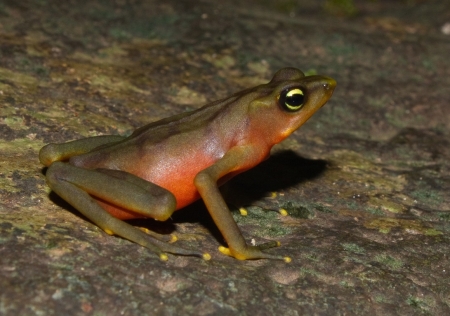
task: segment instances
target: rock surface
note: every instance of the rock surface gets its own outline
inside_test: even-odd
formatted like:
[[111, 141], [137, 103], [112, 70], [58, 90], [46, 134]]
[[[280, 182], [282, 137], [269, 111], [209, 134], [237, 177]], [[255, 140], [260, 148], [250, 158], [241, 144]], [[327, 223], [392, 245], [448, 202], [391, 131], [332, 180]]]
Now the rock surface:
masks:
[[[229, 1], [222, 5], [215, 1], [87, 1], [2, 1], [0, 16], [0, 315], [273, 315], [282, 311], [284, 315], [450, 315], [450, 89], [450, 39], [445, 27], [450, 21], [448, 1], [300, 1]], [[242, 262], [218, 254], [217, 248], [223, 240], [200, 202], [176, 214], [167, 224], [143, 220], [134, 224], [177, 234], [182, 246], [203, 249], [213, 255], [212, 261], [172, 256], [164, 263], [146, 249], [122, 239], [106, 235], [49, 190], [36, 154], [44, 144], [103, 134], [129, 134], [133, 129], [155, 120], [198, 107], [203, 104], [266, 81], [277, 69], [289, 66], [335, 78], [339, 84], [331, 101], [295, 134], [274, 149], [274, 157], [230, 182], [228, 195], [242, 198], [249, 207], [247, 218], [234, 214], [248, 241], [280, 240], [283, 245], [272, 252], [293, 257], [291, 264], [264, 260]], [[270, 210], [286, 209], [290, 215], [284, 217]]]

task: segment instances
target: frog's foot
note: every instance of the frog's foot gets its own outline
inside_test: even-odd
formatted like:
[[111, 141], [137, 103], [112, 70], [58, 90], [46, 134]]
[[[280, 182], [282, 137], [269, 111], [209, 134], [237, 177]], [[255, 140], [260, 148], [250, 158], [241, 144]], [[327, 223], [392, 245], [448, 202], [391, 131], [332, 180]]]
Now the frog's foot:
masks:
[[275, 255], [269, 254], [262, 251], [267, 249], [280, 246], [280, 242], [276, 241], [272, 241], [270, 242], [264, 243], [257, 246], [246, 246], [244, 250], [238, 251], [222, 246], [219, 247], [219, 250], [222, 254], [233, 257], [239, 260], [256, 259], [269, 259], [282, 260], [287, 263], [291, 262], [292, 258], [285, 256], [286, 257]]
[[[171, 244], [167, 242], [160, 240], [160, 236], [166, 237], [168, 236], [161, 235], [144, 228], [137, 228], [114, 218], [111, 218], [109, 228], [102, 228], [109, 235], [116, 235], [124, 237], [124, 234], [119, 233], [121, 229], [126, 229], [127, 233], [125, 238], [153, 251], [157, 254], [162, 261], [167, 261], [169, 258], [167, 252], [176, 255], [194, 256], [202, 258], [207, 261], [211, 259], [210, 253], [203, 253], [198, 251], [185, 249]], [[172, 235], [173, 239], [177, 240], [176, 235]], [[119, 226], [113, 227], [115, 224]]]
[[[178, 240], [175, 235], [171, 235], [171, 239], [167, 242], [161, 240], [157, 238], [154, 238], [153, 234], [156, 234], [159, 238], [161, 235], [155, 233], [149, 234], [141, 230], [136, 229], [135, 234], [128, 231], [126, 238], [138, 244], [151, 250], [157, 254], [162, 261], [167, 261], [169, 257], [168, 258], [168, 253], [176, 255], [193, 256], [199, 257], [209, 261], [211, 257], [210, 254], [201, 252], [196, 250], [187, 249], [173, 245], [169, 242]], [[110, 230], [106, 233], [121, 235], [121, 234], [114, 233]], [[163, 236], [167, 238], [169, 236]]]

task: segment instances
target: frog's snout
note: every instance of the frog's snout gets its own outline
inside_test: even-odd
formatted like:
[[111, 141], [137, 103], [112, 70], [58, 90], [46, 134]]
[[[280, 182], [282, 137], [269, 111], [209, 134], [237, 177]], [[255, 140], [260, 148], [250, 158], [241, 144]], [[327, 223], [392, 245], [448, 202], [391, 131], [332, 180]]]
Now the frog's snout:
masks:
[[337, 84], [337, 82], [333, 79], [329, 77], [324, 77], [325, 81], [325, 83], [323, 85], [324, 89], [328, 91], [333, 92]]

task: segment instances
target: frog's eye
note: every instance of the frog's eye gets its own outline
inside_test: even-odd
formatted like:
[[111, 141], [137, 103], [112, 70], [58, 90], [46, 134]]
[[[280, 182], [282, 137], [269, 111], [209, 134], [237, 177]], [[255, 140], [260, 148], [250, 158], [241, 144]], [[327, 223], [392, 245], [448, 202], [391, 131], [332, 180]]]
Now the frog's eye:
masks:
[[278, 101], [281, 107], [286, 110], [290, 112], [294, 112], [299, 110], [300, 109], [301, 109], [305, 102], [305, 95], [302, 89], [297, 87], [295, 88], [290, 88], [283, 91], [278, 97]]

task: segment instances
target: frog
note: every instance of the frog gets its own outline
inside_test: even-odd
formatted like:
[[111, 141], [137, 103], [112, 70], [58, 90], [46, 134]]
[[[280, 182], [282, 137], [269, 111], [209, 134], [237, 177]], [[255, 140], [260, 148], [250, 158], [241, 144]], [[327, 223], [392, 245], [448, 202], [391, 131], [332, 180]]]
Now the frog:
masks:
[[269, 249], [280, 245], [279, 241], [270, 241], [257, 245], [247, 243], [220, 191], [220, 186], [235, 176], [257, 165], [268, 158], [272, 147], [286, 138], [301, 126], [330, 99], [336, 86], [336, 80], [325, 76], [315, 75], [307, 76], [297, 68], [287, 67], [276, 72], [270, 82], [249, 88], [203, 106], [199, 108], [156, 121], [137, 129], [128, 136], [114, 135], [103, 135], [85, 138], [64, 143], [49, 143], [39, 151], [39, 160], [44, 165], [46, 182], [52, 190], [94, 224], [110, 235], [116, 235], [147, 248], [165, 262], [169, 255], [197, 256], [209, 261], [211, 254], [195, 249], [186, 249], [173, 243], [174, 238], [134, 226], [125, 220], [140, 218], [151, 218], [157, 221], [167, 221], [173, 213], [198, 200], [202, 199], [211, 217], [224, 239], [226, 246], [219, 246], [220, 253], [240, 260], [255, 259], [272, 259], [290, 262], [290, 257], [274, 254]]

